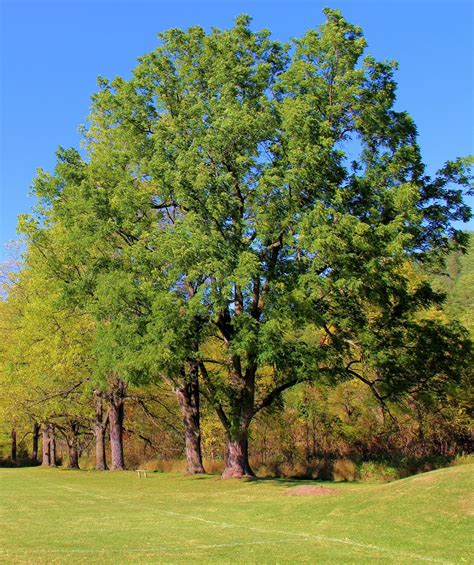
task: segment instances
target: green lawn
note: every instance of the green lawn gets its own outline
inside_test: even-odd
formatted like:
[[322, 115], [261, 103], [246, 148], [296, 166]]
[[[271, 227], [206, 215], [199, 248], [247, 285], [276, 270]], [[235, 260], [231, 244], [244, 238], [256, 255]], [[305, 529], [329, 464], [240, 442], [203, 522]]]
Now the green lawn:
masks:
[[0, 561], [11, 563], [135, 563], [231, 562], [252, 563], [413, 563], [424, 561], [439, 563], [473, 563], [470, 539], [472, 523], [472, 481], [474, 465], [470, 464], [437, 471], [387, 484], [323, 484], [337, 493], [324, 496], [285, 496], [286, 492], [295, 486], [295, 482], [280, 480], [240, 481], [223, 481], [214, 476], [196, 477], [153, 473], [146, 479], [138, 479], [133, 472], [118, 473], [57, 470], [37, 468], [17, 469], [0, 469]]

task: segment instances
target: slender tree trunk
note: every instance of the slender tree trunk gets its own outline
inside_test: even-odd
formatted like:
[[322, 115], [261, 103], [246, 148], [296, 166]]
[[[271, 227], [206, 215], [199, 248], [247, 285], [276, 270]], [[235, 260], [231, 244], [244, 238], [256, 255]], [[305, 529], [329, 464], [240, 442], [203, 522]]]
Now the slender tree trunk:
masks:
[[43, 425], [42, 432], [42, 466], [50, 466], [51, 456], [50, 443], [50, 439], [48, 425]]
[[315, 459], [317, 454], [318, 444], [318, 439], [316, 421], [315, 417], [313, 415], [312, 420], [312, 458]]
[[11, 460], [16, 463], [17, 459], [17, 434], [16, 429], [12, 429], [11, 434]]
[[39, 437], [40, 427], [38, 423], [34, 421], [33, 428], [32, 449], [32, 458], [33, 462], [38, 460], [38, 455]]
[[185, 440], [187, 464], [187, 474], [198, 474], [205, 473], [202, 460], [200, 420], [199, 390], [198, 371], [199, 368], [197, 363], [192, 365], [189, 377], [184, 374], [184, 381], [180, 387], [176, 390], [176, 394], [182, 415], [185, 433]]
[[56, 461], [57, 460], [56, 453], [56, 445], [55, 430], [53, 425], [49, 423], [48, 428], [49, 441], [50, 457], [50, 464], [49, 462], [50, 467], [55, 467], [57, 466]]
[[108, 395], [109, 405], [110, 446], [111, 450], [111, 470], [125, 470], [123, 448], [123, 432], [125, 391], [126, 387], [125, 382], [118, 380], [112, 384]]
[[110, 405], [109, 412], [110, 436], [111, 460], [111, 470], [124, 470], [125, 468], [123, 450], [123, 428], [124, 410], [123, 403], [121, 404], [114, 403]]
[[106, 455], [106, 441], [105, 441], [108, 418], [104, 416], [102, 393], [99, 391], [95, 391], [95, 413], [96, 413], [94, 429], [96, 454], [96, 470], [107, 470]]
[[73, 421], [70, 426], [70, 433], [67, 438], [68, 452], [68, 459], [69, 457], [68, 468], [71, 469], [79, 469], [79, 448], [78, 444], [79, 434], [79, 422]]

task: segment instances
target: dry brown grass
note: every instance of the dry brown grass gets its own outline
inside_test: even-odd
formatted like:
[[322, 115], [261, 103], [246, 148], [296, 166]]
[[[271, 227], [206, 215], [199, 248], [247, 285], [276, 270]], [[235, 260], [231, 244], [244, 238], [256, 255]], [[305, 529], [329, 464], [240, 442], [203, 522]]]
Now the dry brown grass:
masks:
[[341, 493], [328, 488], [320, 486], [303, 485], [289, 489], [285, 493], [285, 495], [290, 496], [324, 496], [337, 494]]
[[354, 462], [348, 459], [339, 459], [334, 461], [332, 467], [332, 477], [334, 481], [339, 482], [343, 481], [346, 482], [350, 482], [356, 480], [357, 476], [357, 470], [356, 466]]
[[[187, 469], [186, 460], [182, 459], [172, 459], [162, 460], [153, 458], [140, 463], [140, 468], [146, 470], [154, 472], [176, 473], [185, 474]], [[224, 469], [224, 462], [220, 460], [205, 460], [203, 462], [206, 472], [213, 474], [222, 473]]]

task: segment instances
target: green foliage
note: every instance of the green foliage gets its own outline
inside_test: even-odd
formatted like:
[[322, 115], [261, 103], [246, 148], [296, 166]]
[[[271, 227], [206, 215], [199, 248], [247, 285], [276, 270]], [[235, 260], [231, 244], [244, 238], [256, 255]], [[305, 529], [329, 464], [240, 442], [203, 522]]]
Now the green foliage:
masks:
[[472, 314], [474, 310], [474, 241], [473, 234], [469, 232], [469, 246], [466, 253], [454, 252], [447, 257], [445, 268], [441, 274], [435, 274], [433, 283], [435, 287], [446, 293], [447, 298], [444, 308], [449, 318], [459, 320], [470, 332], [472, 337], [474, 330], [474, 323]]
[[90, 416], [91, 410], [88, 385], [92, 361], [91, 348], [92, 320], [83, 313], [66, 306], [61, 299], [60, 287], [56, 279], [48, 274], [42, 255], [32, 247], [26, 256], [23, 268], [10, 288], [8, 295], [0, 304], [2, 315], [0, 358], [0, 384], [2, 391], [0, 406], [3, 421], [8, 420], [10, 427], [31, 428], [34, 422], [41, 423], [52, 421], [60, 428], [69, 420], [85, 421]]
[[248, 16], [239, 16], [230, 30], [173, 29], [161, 34], [158, 48], [141, 58], [130, 79], [100, 79], [84, 139], [85, 157], [73, 149], [59, 149], [54, 173], [39, 172], [33, 188], [39, 203], [33, 215], [21, 219], [20, 226], [31, 247], [40, 252], [67, 308], [76, 309], [92, 319], [91, 373], [103, 384], [113, 375], [136, 386], [165, 379], [175, 387], [190, 377], [190, 366], [200, 364], [201, 383], [229, 438], [246, 446], [249, 426], [256, 413], [279, 401], [282, 392], [302, 381], [358, 379], [370, 387], [380, 402], [428, 390], [441, 396], [457, 385], [469, 361], [469, 342], [463, 328], [426, 314], [441, 304], [442, 297], [413, 275], [413, 264], [438, 264], [451, 249], [464, 249], [467, 237], [451, 223], [470, 218], [470, 211], [462, 200], [464, 188], [470, 186], [470, 161], [461, 159], [446, 164], [433, 179], [427, 176], [420, 155], [415, 124], [407, 113], [395, 111], [395, 62], [379, 62], [365, 52], [366, 42], [360, 28], [347, 22], [338, 10], [325, 9], [326, 23], [286, 45], [272, 39], [268, 30], [253, 32]]

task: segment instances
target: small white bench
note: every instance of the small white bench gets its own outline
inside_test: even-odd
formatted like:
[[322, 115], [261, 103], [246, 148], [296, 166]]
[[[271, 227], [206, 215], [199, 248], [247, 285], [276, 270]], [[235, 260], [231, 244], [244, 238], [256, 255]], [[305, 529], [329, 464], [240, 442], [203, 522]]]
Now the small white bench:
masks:
[[147, 478], [147, 470], [138, 469], [136, 470], [138, 477], [139, 478]]

